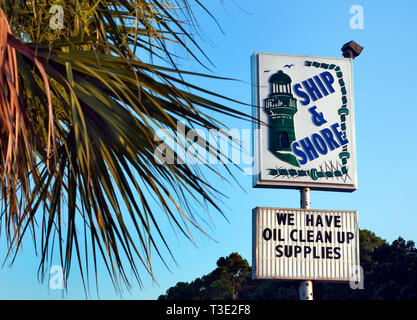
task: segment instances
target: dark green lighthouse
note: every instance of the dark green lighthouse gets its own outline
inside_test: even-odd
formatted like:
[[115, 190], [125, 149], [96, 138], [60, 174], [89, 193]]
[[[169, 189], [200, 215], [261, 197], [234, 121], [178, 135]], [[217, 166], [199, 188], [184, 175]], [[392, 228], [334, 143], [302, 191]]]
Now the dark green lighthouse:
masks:
[[291, 83], [292, 81], [290, 77], [281, 70], [269, 77], [269, 87], [270, 93], [264, 101], [264, 105], [269, 119], [268, 149], [274, 154], [278, 151], [291, 151], [291, 145], [296, 139], [294, 125], [294, 116], [297, 111], [297, 101], [292, 94]]

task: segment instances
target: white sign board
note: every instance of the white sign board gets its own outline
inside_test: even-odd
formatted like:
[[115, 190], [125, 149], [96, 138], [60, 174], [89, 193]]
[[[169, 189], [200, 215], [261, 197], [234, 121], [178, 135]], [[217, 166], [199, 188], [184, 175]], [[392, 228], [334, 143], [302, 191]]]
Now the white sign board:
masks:
[[360, 282], [359, 233], [357, 211], [314, 210], [308, 209], [260, 208], [258, 207], [253, 210], [253, 239], [252, 275], [254, 279], [280, 279], [303, 280], [344, 281]]
[[254, 177], [254, 187], [294, 188], [307, 187], [315, 189], [342, 191], [354, 191], [357, 187], [352, 72], [352, 59], [285, 55], [255, 53], [252, 58], [253, 86], [253, 103], [256, 107], [254, 117], [260, 121], [256, 124], [254, 142], [254, 153], [257, 171]]

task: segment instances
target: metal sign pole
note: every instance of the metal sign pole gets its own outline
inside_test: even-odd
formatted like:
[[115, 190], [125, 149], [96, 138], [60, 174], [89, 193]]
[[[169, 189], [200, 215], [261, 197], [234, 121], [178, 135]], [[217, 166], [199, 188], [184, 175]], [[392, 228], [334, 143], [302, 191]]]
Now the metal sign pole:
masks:
[[[300, 300], [313, 300], [313, 282], [310, 280], [305, 280], [300, 282], [299, 290], [299, 294]], [[300, 208], [303, 209], [310, 209], [310, 203], [311, 205], [310, 196], [310, 188], [301, 188], [300, 193]]]

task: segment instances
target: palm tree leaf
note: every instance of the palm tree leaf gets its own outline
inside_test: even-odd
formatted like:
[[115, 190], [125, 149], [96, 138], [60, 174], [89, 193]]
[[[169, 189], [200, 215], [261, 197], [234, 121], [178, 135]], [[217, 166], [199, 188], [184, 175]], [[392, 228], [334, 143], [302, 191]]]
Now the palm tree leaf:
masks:
[[[233, 79], [183, 70], [174, 61], [173, 48], [180, 47], [197, 62], [206, 67], [204, 61], [211, 63], [184, 21], [196, 21], [189, 1], [99, 0], [93, 2], [77, 0], [64, 2], [66, 27], [62, 30], [51, 30], [45, 21], [46, 7], [7, 2], [0, 6], [0, 119], [5, 129], [0, 132], [0, 161], [1, 186], [4, 208], [0, 219], [9, 234], [9, 256], [14, 258], [28, 229], [34, 234], [34, 243], [40, 242], [41, 260], [38, 275], [43, 278], [56, 250], [67, 281], [74, 258], [82, 276], [88, 278], [91, 259], [97, 283], [98, 258], [102, 260], [117, 291], [121, 283], [130, 284], [126, 266], [130, 269], [140, 284], [139, 263], [154, 280], [152, 268], [153, 252], [168, 266], [162, 248], [175, 258], [161, 226], [163, 215], [175, 229], [192, 241], [194, 230], [207, 234], [201, 226], [201, 216], [195, 213], [194, 205], [211, 219], [209, 207], [224, 215], [219, 202], [224, 195], [205, 178], [202, 168], [185, 162], [182, 155], [190, 145], [197, 145], [220, 161], [231, 162], [228, 155], [218, 151], [203, 135], [197, 133], [197, 142], [188, 135], [198, 128], [217, 131], [221, 139], [231, 140], [238, 149], [239, 142], [229, 137], [226, 129], [216, 115], [251, 120], [245, 113], [224, 104], [239, 102], [197, 85], [198, 78], [229, 81]], [[166, 152], [178, 162], [161, 164], [155, 155], [160, 149], [159, 130], [166, 131], [176, 146], [166, 144]], [[220, 170], [207, 163], [201, 166], [221, 179], [228, 179]], [[177, 136], [178, 122], [183, 123], [183, 133]], [[210, 16], [215, 19], [200, 2], [196, 1]], [[145, 55], [149, 55], [151, 63], [144, 62]], [[30, 22], [39, 19], [36, 29]], [[10, 117], [11, 109], [17, 117]], [[24, 192], [18, 197], [17, 190]], [[10, 78], [14, 83], [4, 82]], [[230, 169], [225, 172], [232, 177]]]

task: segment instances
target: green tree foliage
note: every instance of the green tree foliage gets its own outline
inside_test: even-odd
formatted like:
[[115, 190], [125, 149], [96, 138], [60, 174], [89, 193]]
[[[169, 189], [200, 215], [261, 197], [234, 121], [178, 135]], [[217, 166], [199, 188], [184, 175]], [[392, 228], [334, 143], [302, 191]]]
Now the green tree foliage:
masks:
[[247, 261], [241, 257], [238, 253], [232, 253], [227, 257], [221, 257], [217, 262], [217, 268], [207, 275], [196, 279], [190, 283], [179, 282], [177, 285], [168, 289], [166, 295], [160, 297], [160, 299], [192, 300], [221, 299], [223, 300], [228, 299], [236, 299], [240, 298], [241, 291], [250, 286], [251, 269]]
[[232, 292], [232, 296], [234, 300], [238, 299], [239, 293], [247, 277], [251, 275], [250, 268], [248, 262], [236, 253], [232, 253], [226, 258], [220, 258], [217, 263], [219, 269], [220, 279], [223, 283], [228, 283], [228, 287], [230, 287]]
[[382, 245], [375, 251], [374, 258], [375, 264], [369, 277], [369, 283], [380, 284], [375, 287], [374, 297], [378, 299], [417, 299], [417, 250], [413, 241], [406, 241], [400, 237], [390, 245], [386, 244]]
[[[417, 250], [413, 241], [406, 241], [400, 237], [391, 244], [378, 237], [372, 232], [368, 230], [360, 230], [360, 247], [361, 265], [364, 270], [364, 289], [351, 289], [348, 283], [314, 282], [314, 299], [319, 300], [330, 300], [351, 299], [360, 300], [393, 299], [417, 299]], [[193, 300], [212, 299], [273, 300], [280, 299], [295, 300], [299, 299], [298, 292], [299, 285], [296, 281], [256, 280], [251, 280], [251, 268], [246, 260], [236, 253], [232, 253], [229, 257], [219, 259], [215, 270], [209, 274], [188, 283], [181, 282], [167, 290], [166, 294], [159, 297], [160, 300]]]

